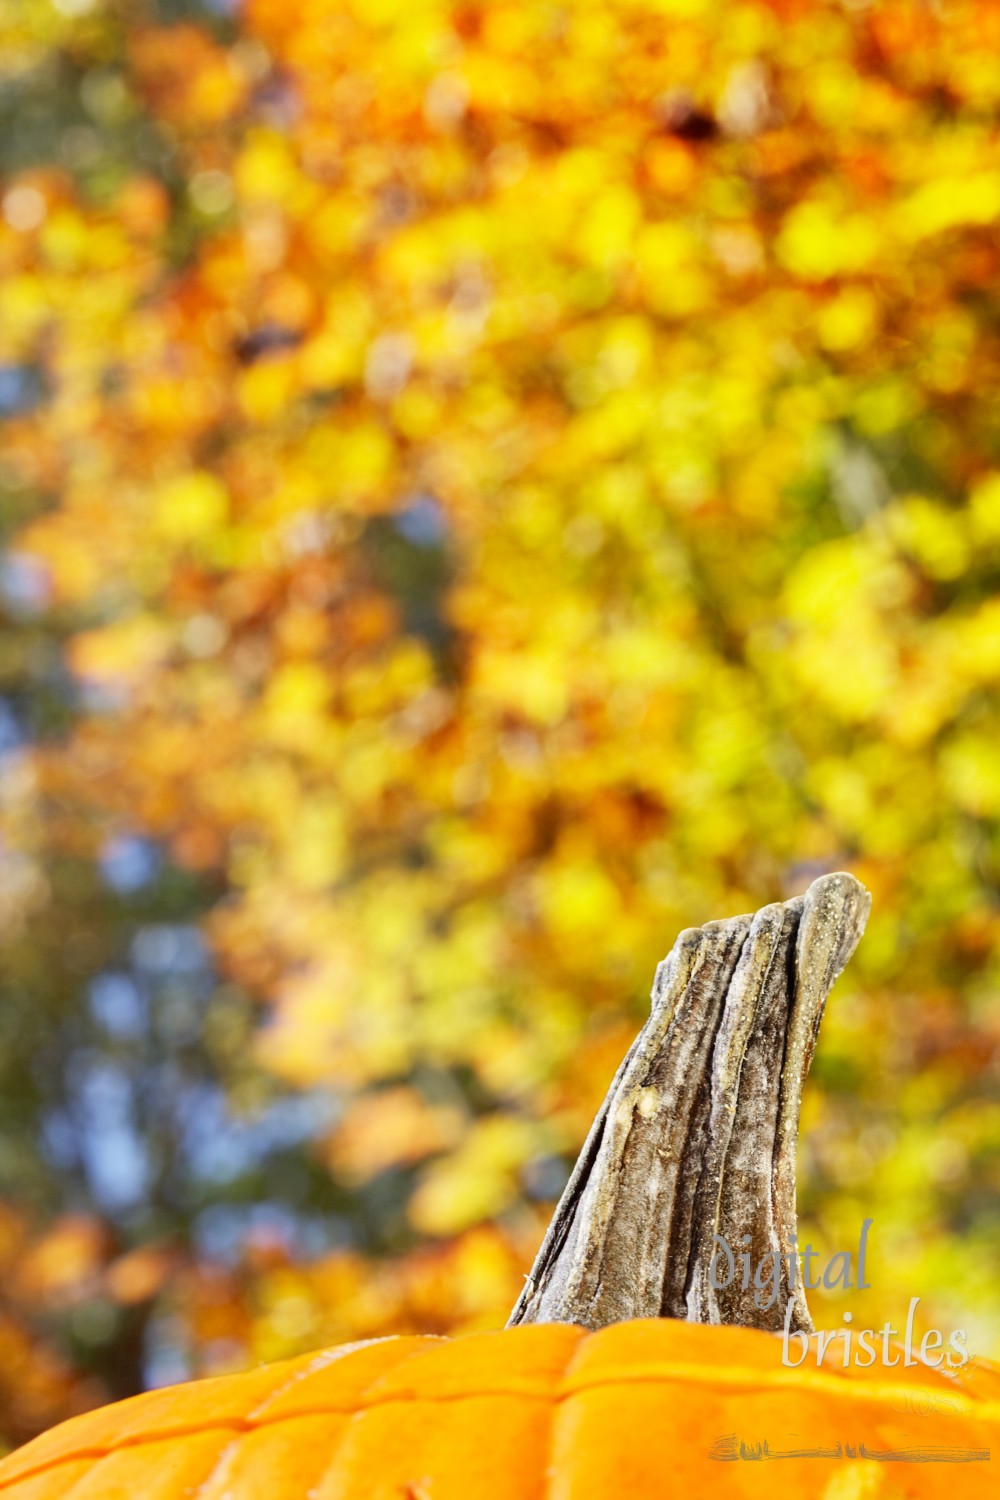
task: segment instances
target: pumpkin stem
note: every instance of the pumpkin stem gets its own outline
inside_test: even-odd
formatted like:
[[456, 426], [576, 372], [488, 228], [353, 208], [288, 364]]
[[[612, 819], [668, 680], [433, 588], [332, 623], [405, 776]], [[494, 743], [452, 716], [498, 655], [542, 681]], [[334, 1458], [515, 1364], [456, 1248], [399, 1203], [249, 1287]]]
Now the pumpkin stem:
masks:
[[[593, 1329], [624, 1319], [661, 1316], [781, 1330], [790, 1303], [790, 1328], [811, 1332], [812, 1325], [796, 1261], [795, 1154], [802, 1092], [828, 993], [858, 944], [870, 909], [870, 895], [852, 875], [839, 871], [816, 880], [804, 895], [742, 916], [683, 931], [655, 974], [651, 1015], [621, 1065], [578, 1159], [509, 1324], [567, 1321]], [[743, 1288], [745, 1254], [749, 1255], [750, 1286]]]

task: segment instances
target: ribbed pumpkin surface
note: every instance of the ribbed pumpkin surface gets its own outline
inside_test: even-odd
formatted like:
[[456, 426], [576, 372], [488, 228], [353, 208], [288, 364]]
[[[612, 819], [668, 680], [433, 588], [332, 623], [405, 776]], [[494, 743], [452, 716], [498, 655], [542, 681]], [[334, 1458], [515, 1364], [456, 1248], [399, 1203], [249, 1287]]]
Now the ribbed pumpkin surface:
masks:
[[[247, 1373], [163, 1389], [84, 1415], [48, 1432], [0, 1463], [1, 1500], [419, 1500], [602, 1500], [790, 1495], [806, 1500], [842, 1500], [953, 1495], [972, 1500], [1000, 1493], [1000, 1368], [977, 1364], [953, 1381], [924, 1366], [843, 1370], [832, 1350], [826, 1367], [784, 1368], [778, 1338], [752, 1331], [651, 1320], [609, 1326], [593, 1335], [566, 1325], [536, 1325], [448, 1340], [405, 1336], [336, 1349]], [[754, 1459], [752, 1446], [766, 1441], [771, 1454], [844, 1445], [843, 1457]], [[989, 1461], [957, 1462], [956, 1450], [992, 1450]], [[942, 1403], [962, 1409], [914, 1415], [911, 1408]], [[901, 1449], [911, 1450], [907, 1460], [884, 1455]]]

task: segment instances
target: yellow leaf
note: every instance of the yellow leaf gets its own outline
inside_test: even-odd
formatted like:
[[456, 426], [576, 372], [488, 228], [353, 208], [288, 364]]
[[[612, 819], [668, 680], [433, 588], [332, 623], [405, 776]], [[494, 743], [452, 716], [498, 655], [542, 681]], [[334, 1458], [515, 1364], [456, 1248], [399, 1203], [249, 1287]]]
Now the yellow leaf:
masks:
[[229, 502], [225, 487], [216, 477], [206, 471], [196, 470], [179, 476], [162, 486], [154, 497], [154, 524], [159, 535], [170, 541], [184, 543], [210, 535], [224, 524], [228, 514]]

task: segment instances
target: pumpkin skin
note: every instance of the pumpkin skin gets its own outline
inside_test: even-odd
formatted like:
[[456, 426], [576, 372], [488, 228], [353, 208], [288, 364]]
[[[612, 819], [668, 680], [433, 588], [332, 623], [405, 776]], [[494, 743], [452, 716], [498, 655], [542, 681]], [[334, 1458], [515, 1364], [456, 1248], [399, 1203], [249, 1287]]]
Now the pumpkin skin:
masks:
[[[780, 1338], [760, 1331], [650, 1319], [612, 1325], [593, 1333], [571, 1325], [539, 1324], [449, 1339], [398, 1337], [335, 1349], [241, 1374], [162, 1389], [74, 1418], [0, 1461], [0, 1500], [289, 1500], [612, 1500], [632, 1495], [648, 1500], [710, 1493], [731, 1500], [787, 1494], [806, 1500], [888, 1500], [957, 1494], [966, 1500], [996, 1496], [1000, 1440], [1000, 1368], [977, 1361], [952, 1379], [924, 1365], [842, 1369], [842, 1343], [818, 1370], [813, 1352], [798, 1370], [782, 1366]], [[865, 1444], [869, 1452], [921, 1448], [936, 1461], [782, 1457], [778, 1464], [712, 1456], [713, 1447], [734, 1454], [733, 1435], [751, 1445], [766, 1440], [771, 1451]], [[990, 1460], [955, 1464], [955, 1450], [993, 1450]]]

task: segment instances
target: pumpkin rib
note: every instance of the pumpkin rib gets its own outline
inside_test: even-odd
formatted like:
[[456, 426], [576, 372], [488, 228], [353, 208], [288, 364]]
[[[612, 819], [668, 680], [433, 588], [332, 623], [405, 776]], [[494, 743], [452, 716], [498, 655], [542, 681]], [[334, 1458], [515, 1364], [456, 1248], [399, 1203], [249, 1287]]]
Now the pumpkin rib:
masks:
[[546, 1446], [546, 1461], [541, 1477], [542, 1488], [539, 1500], [555, 1500], [555, 1489], [558, 1479], [556, 1460], [557, 1447], [560, 1435], [560, 1423], [565, 1407], [565, 1401], [572, 1392], [565, 1392], [566, 1382], [571, 1378], [574, 1366], [580, 1358], [583, 1341], [571, 1349], [562, 1374], [560, 1395], [552, 1400]]
[[387, 1335], [380, 1338], [363, 1340], [321, 1351], [302, 1369], [296, 1367], [285, 1381], [260, 1402], [257, 1408], [248, 1413], [245, 1423], [241, 1426], [233, 1440], [221, 1448], [210, 1472], [197, 1488], [196, 1497], [204, 1494], [215, 1480], [232, 1453], [241, 1436], [267, 1425], [266, 1414], [266, 1407], [297, 1385], [320, 1373], [339, 1361], [364, 1348], [389, 1341], [393, 1336]]
[[[941, 1386], [868, 1381], [852, 1381], [847, 1372], [835, 1367], [805, 1371], [786, 1366], [770, 1372], [746, 1367], [715, 1367], [708, 1369], [698, 1364], [679, 1364], [639, 1367], [634, 1371], [625, 1371], [597, 1379], [581, 1381], [560, 1393], [560, 1400], [588, 1390], [620, 1385], [673, 1383], [765, 1392], [770, 1389], [787, 1388], [794, 1391], [849, 1395], [852, 1400], [879, 1402], [907, 1396], [938, 1396]], [[985, 1412], [1000, 1419], [1000, 1402], [975, 1402], [963, 1395], [963, 1410], [976, 1413]]]
[[[268, 1407], [298, 1385], [305, 1384], [310, 1378], [321, 1374], [340, 1361], [341, 1354], [339, 1346], [313, 1356], [308, 1366], [294, 1372], [283, 1385], [271, 1393], [255, 1408], [247, 1414], [247, 1420], [254, 1425], [265, 1425], [268, 1421], [281, 1420], [283, 1413], [274, 1418], [268, 1418]], [[428, 1354], [429, 1350], [424, 1347], [424, 1341], [437, 1345], [446, 1344], [447, 1340], [439, 1335], [412, 1336], [417, 1346], [412, 1347], [390, 1366], [394, 1374], [417, 1357]], [[362, 1341], [346, 1347], [345, 1353], [351, 1355], [374, 1345], [405, 1342], [398, 1336], [389, 1335], [379, 1339]], [[327, 1404], [311, 1410], [307, 1407], [296, 1414], [302, 1415], [318, 1414], [328, 1411], [336, 1413], [336, 1409]], [[342, 1408], [337, 1414], [351, 1414], [358, 1408], [355, 1402], [349, 1407]], [[365, 1388], [365, 1393], [383, 1377], [381, 1372]]]
[[[344, 1434], [338, 1433], [319, 1473], [314, 1479], [309, 1493], [319, 1492], [339, 1457]], [[328, 1404], [321, 1409], [323, 1415], [347, 1415], [349, 1423], [377, 1402], [362, 1405], [356, 1401], [352, 1408], [338, 1409]], [[409, 1364], [415, 1359], [428, 1352], [423, 1345], [417, 1345], [408, 1350], [399, 1361], [391, 1366], [392, 1373]], [[282, 1414], [267, 1421], [266, 1417], [257, 1423], [258, 1430], [266, 1426], [275, 1426], [284, 1420], [291, 1420], [290, 1416]], [[317, 1374], [327, 1368], [329, 1364], [317, 1365], [309, 1372]], [[371, 1384], [375, 1386], [382, 1377], [381, 1373]], [[267, 1400], [277, 1400], [280, 1393], [276, 1393]], [[287, 1383], [286, 1390], [295, 1384], [294, 1379]], [[440, 1344], [448, 1341], [436, 1337], [435, 1342]], [[396, 1399], [401, 1402], [407, 1399], [401, 1396]], [[306, 1414], [299, 1411], [298, 1416]]]
[[[84, 1473], [79, 1475], [61, 1495], [60, 1500], [72, 1500], [73, 1493], [92, 1480], [95, 1471], [105, 1459], [112, 1459], [118, 1454], [127, 1452], [143, 1445], [133, 1444], [109, 1450], [102, 1455], [98, 1462]], [[212, 1475], [218, 1471], [222, 1457], [229, 1452], [233, 1445], [230, 1441], [222, 1444], [220, 1449], [211, 1453], [209, 1475], [198, 1483], [198, 1489], [194, 1493], [201, 1493]], [[203, 1427], [197, 1430], [199, 1436], [206, 1436], [210, 1433], [220, 1432], [227, 1430], [221, 1426], [217, 1428]], [[155, 1442], [163, 1442], [163, 1438], [158, 1438]]]
[[[237, 1432], [253, 1430], [256, 1416], [296, 1384], [296, 1380], [340, 1362], [340, 1349], [336, 1347], [238, 1374], [218, 1376], [140, 1394], [111, 1408], [101, 1407], [65, 1422], [6, 1457], [0, 1465], [0, 1491], [21, 1477], [36, 1474], [81, 1455], [98, 1459], [108, 1453], [163, 1437], [185, 1438], [213, 1428]], [[181, 1398], [193, 1391], [199, 1396], [185, 1421], [175, 1417], [150, 1431], [148, 1415], [145, 1428], [113, 1432], [111, 1437], [94, 1438], [92, 1429], [112, 1410], [121, 1413], [153, 1408], [153, 1421], [158, 1420], [160, 1402], [177, 1394]], [[402, 1361], [403, 1351], [412, 1341], [424, 1345], [443, 1341], [433, 1336], [391, 1336], [345, 1345], [345, 1354], [357, 1355], [374, 1345], [391, 1344], [400, 1351], [396, 1362]], [[206, 1407], [210, 1415], [218, 1393], [224, 1388], [232, 1408], [232, 1394], [249, 1386], [257, 1389], [234, 1409], [215, 1413], [207, 1423], [202, 1414]], [[269, 1377], [264, 1394], [260, 1394], [262, 1376]], [[63, 1445], [52, 1450], [52, 1441], [62, 1437]]]
[[[139, 1434], [134, 1440], [121, 1442], [111, 1446], [75, 1450], [71, 1453], [60, 1454], [51, 1460], [23, 1470], [7, 1479], [0, 1479], [0, 1491], [10, 1490], [20, 1484], [69, 1465], [85, 1462], [95, 1465], [116, 1454], [155, 1444], [164, 1440], [164, 1434]], [[176, 1429], [169, 1434], [169, 1439], [182, 1440], [215, 1432], [236, 1436], [255, 1430], [247, 1424], [209, 1422]]]
[[[158, 1431], [127, 1433], [111, 1443], [64, 1450], [51, 1458], [22, 1469], [8, 1478], [0, 1476], [0, 1491], [69, 1463], [84, 1461], [96, 1463], [116, 1453], [169, 1438], [180, 1440], [214, 1431], [241, 1436], [271, 1425], [305, 1416], [342, 1415], [349, 1418], [370, 1406], [409, 1399], [403, 1396], [365, 1399], [365, 1392], [349, 1405], [337, 1406], [327, 1403], [268, 1418], [267, 1407], [297, 1385], [343, 1359], [375, 1345], [406, 1343], [405, 1337], [388, 1335], [376, 1339], [364, 1340], [312, 1354], [304, 1359], [283, 1362], [281, 1368], [282, 1380], [243, 1417], [193, 1421]], [[413, 1358], [430, 1352], [425, 1346], [447, 1344], [451, 1342], [439, 1335], [414, 1336], [416, 1346], [406, 1350], [392, 1368], [401, 1368]], [[552, 1391], [546, 1390], [537, 1393], [550, 1400]], [[202, 1490], [211, 1479], [210, 1474], [201, 1485]], [[377, 1385], [378, 1375], [370, 1384]]]
[[[569, 1399], [590, 1391], [630, 1385], [652, 1387], [675, 1384], [762, 1393], [786, 1388], [790, 1393], [849, 1397], [850, 1401], [878, 1406], [901, 1398], [932, 1397], [940, 1394], [943, 1385], [961, 1404], [961, 1412], [981, 1422], [1000, 1421], [1000, 1400], [977, 1401], [953, 1386], [944, 1376], [924, 1384], [851, 1379], [849, 1373], [836, 1366], [825, 1369], [755, 1368], [749, 1365], [710, 1366], [682, 1361], [654, 1361], [602, 1375], [574, 1377], [573, 1368], [582, 1350], [580, 1345], [571, 1348], [562, 1375], [553, 1387], [517, 1379], [449, 1393], [409, 1393], [366, 1390], [350, 1405], [319, 1404], [268, 1417], [265, 1407], [287, 1389], [330, 1366], [340, 1355], [340, 1350], [323, 1351], [333, 1358], [312, 1357], [304, 1369], [293, 1374], [246, 1417], [189, 1424], [166, 1431], [129, 1433], [115, 1443], [64, 1452], [0, 1481], [0, 1492], [60, 1467], [83, 1461], [96, 1464], [116, 1453], [159, 1442], [216, 1432], [235, 1439], [263, 1429], [307, 1417], [342, 1416], [352, 1419], [376, 1408], [394, 1404], [449, 1405], [457, 1401], [495, 1397], [508, 1397], [546, 1401], [552, 1405], [553, 1439], [560, 1410]], [[392, 1370], [396, 1370], [433, 1351], [419, 1347], [409, 1350]], [[329, 1457], [328, 1469], [337, 1460], [338, 1443]], [[213, 1470], [199, 1486], [202, 1491], [214, 1477]], [[221, 1450], [219, 1461], [231, 1446], [228, 1442]], [[447, 1339], [433, 1342], [448, 1345]]]
[[238, 1444], [241, 1434], [237, 1434], [231, 1441], [220, 1446], [210, 1470], [206, 1476], [199, 1484], [195, 1494], [195, 1500], [198, 1496], [202, 1496], [221, 1471], [223, 1466]]

